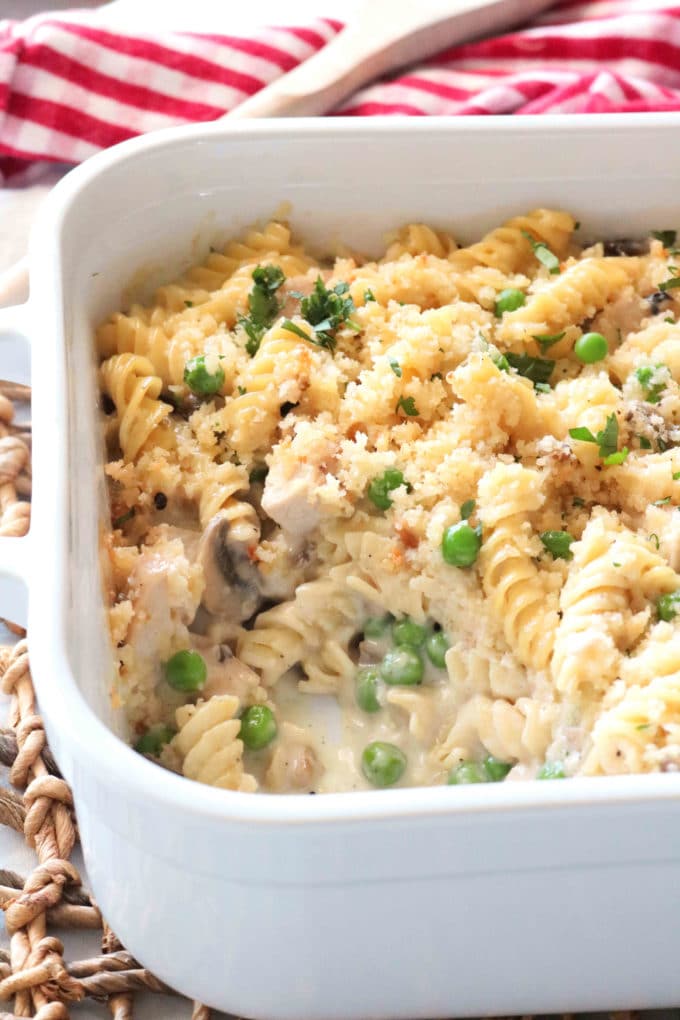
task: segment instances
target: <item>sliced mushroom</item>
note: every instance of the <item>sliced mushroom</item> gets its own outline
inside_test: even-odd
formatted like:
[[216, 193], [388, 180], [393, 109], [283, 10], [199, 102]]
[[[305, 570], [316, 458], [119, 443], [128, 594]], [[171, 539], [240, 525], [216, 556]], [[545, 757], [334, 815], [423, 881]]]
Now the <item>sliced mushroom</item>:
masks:
[[232, 527], [224, 512], [219, 512], [209, 523], [202, 536], [198, 551], [198, 561], [202, 566], [205, 584], [202, 604], [209, 613], [238, 621], [248, 620], [257, 611], [262, 602], [261, 583], [256, 565], [252, 562], [250, 554], [259, 537], [255, 527], [247, 527], [241, 522], [238, 527]]

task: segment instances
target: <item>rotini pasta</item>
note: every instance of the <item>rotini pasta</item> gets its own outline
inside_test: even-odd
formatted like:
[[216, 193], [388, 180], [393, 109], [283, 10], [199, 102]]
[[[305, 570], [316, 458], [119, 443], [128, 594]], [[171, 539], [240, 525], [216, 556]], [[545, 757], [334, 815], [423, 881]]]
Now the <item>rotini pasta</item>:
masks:
[[535, 208], [460, 248], [453, 232], [414, 221], [393, 234], [383, 257], [370, 261], [347, 249], [335, 261], [317, 262], [276, 220], [211, 250], [201, 263], [158, 289], [152, 300], [113, 313], [97, 332], [113, 522], [103, 550], [118, 673], [115, 695], [126, 709], [138, 750], [190, 779], [235, 791], [318, 792], [374, 786], [465, 783], [680, 769], [680, 341], [672, 257], [657, 239], [645, 243], [581, 246], [569, 212]]

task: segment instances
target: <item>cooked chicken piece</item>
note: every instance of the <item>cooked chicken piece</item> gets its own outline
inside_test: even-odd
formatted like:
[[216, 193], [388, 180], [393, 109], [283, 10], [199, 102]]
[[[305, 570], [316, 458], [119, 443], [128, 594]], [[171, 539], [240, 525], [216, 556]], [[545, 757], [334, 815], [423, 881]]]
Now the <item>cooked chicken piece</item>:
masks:
[[228, 645], [211, 645], [208, 640], [196, 635], [192, 635], [192, 647], [203, 655], [207, 668], [207, 680], [201, 691], [201, 697], [207, 699], [215, 695], [223, 695], [228, 694], [237, 696], [242, 703], [250, 704], [253, 700], [259, 702], [258, 689], [264, 694], [258, 675], [234, 655]]
[[262, 508], [267, 515], [278, 524], [291, 536], [302, 538], [313, 532], [321, 520], [321, 515], [315, 491], [319, 481], [319, 470], [308, 464], [300, 464], [290, 478], [280, 464], [274, 464], [268, 473], [262, 498]]
[[265, 778], [266, 787], [273, 792], [311, 792], [321, 773], [322, 769], [314, 750], [305, 739], [306, 735], [302, 729], [289, 723], [283, 723]]
[[133, 607], [133, 621], [130, 627], [129, 642], [134, 648], [137, 661], [146, 660], [155, 665], [169, 657], [176, 648], [178, 637], [183, 638], [196, 613], [202, 593], [200, 570], [189, 562], [182, 539], [172, 536], [172, 529], [167, 526], [159, 526], [155, 531], [151, 544], [145, 546], [137, 559], [130, 581], [129, 592]]

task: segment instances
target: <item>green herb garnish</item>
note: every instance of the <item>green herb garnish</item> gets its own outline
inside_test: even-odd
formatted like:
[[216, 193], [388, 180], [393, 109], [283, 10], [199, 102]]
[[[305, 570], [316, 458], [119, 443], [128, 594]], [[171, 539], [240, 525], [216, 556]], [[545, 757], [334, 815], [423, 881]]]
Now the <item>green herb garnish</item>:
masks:
[[652, 381], [659, 370], [668, 368], [663, 364], [658, 364], [651, 366], [643, 366], [636, 369], [634, 374], [642, 389], [645, 401], [654, 404], [659, 403], [662, 394], [666, 387], [666, 381], [654, 382]]
[[124, 513], [113, 519], [112, 524], [114, 528], [119, 528], [121, 527], [135, 516], [135, 509], [136, 508], [132, 507]]
[[366, 288], [363, 295], [365, 303], [372, 302], [376, 302], [375, 296], [370, 288]]
[[623, 463], [627, 457], [629, 452], [627, 447], [618, 452], [618, 437], [619, 429], [617, 417], [613, 412], [607, 419], [604, 428], [595, 435], [586, 427], [577, 427], [569, 430], [570, 437], [577, 440], [598, 445], [599, 456], [603, 459], [603, 463], [608, 466]]
[[640, 445], [640, 449], [647, 450], [652, 449], [652, 444], [650, 440], [645, 436], [640, 434], [636, 434], [636, 437], [639, 441]]
[[461, 520], [467, 520], [471, 516], [474, 511], [476, 507], [476, 502], [473, 498], [469, 500], [467, 500], [461, 505], [460, 510]]
[[413, 417], [418, 416], [420, 412], [416, 409], [414, 397], [406, 397], [401, 396], [398, 401], [394, 412], [398, 414], [398, 413], [401, 408], [406, 416]]
[[271, 326], [281, 308], [281, 304], [277, 298], [276, 293], [285, 280], [285, 275], [279, 267], [272, 265], [258, 266], [253, 270], [252, 277], [254, 284], [248, 296], [248, 316], [239, 315], [238, 321], [247, 334], [246, 350], [251, 357], [257, 353], [264, 332]]
[[[314, 289], [309, 296], [302, 298], [300, 306], [300, 314], [314, 329], [315, 337], [310, 337], [305, 335], [305, 339], [321, 347], [333, 352], [337, 342], [333, 332], [343, 324], [357, 332], [361, 328], [350, 318], [355, 309], [354, 303], [349, 293], [349, 285], [345, 282], [341, 282], [331, 289], [327, 289], [320, 275], [315, 282]], [[300, 335], [304, 332], [287, 319], [283, 324], [284, 328]]]
[[534, 357], [526, 354], [514, 354], [510, 352], [504, 356], [510, 367], [515, 369], [519, 375], [527, 378], [535, 384], [547, 384], [555, 365], [553, 360]]
[[394, 373], [398, 378], [402, 378], [402, 371], [401, 367], [399, 363], [396, 359], [390, 359], [389, 362], [391, 368]]
[[625, 462], [629, 454], [629, 450], [627, 447], [623, 447], [620, 451], [617, 451], [607, 456], [603, 460], [603, 464], [606, 466], [610, 466], [619, 465]]
[[522, 229], [522, 233], [531, 244], [534, 254], [538, 261], [548, 269], [551, 275], [559, 274], [560, 270], [560, 265], [558, 257], [542, 242], [537, 241], [528, 231]]
[[660, 283], [658, 288], [663, 292], [680, 287], [680, 276], [673, 276], [667, 280]]
[[677, 233], [675, 230], [654, 230], [650, 232], [651, 237], [660, 241], [665, 248], [672, 248], [676, 241]]
[[672, 497], [668, 496], [666, 497], [655, 501], [651, 504], [658, 507], [666, 505], [670, 503]]
[[549, 530], [540, 534], [540, 539], [547, 551], [551, 553], [553, 559], [560, 559], [571, 560], [573, 557], [570, 547], [575, 540], [568, 532], [562, 531]]
[[566, 331], [559, 332], [561, 333], [553, 334], [533, 335], [533, 339], [540, 345], [542, 350], [544, 351], [562, 339], [566, 335]]

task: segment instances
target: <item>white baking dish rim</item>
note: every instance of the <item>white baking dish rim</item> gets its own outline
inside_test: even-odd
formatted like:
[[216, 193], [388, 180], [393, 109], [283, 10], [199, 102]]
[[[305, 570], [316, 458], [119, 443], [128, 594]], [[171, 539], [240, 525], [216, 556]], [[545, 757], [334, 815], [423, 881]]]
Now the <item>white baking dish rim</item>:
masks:
[[[53, 587], [41, 583], [33, 558], [7, 552], [7, 545], [0, 547], [4, 572], [20, 573], [27, 582], [32, 574], [29, 613], [32, 664], [42, 711], [72, 760], [86, 761], [94, 774], [104, 778], [115, 772], [117, 786], [134, 800], [151, 800], [188, 814], [270, 825], [340, 822], [462, 813], [510, 812], [530, 808], [548, 809], [680, 799], [680, 774], [658, 774], [460, 787], [434, 787], [326, 794], [322, 797], [253, 795], [220, 790], [189, 781], [143, 759], [111, 732], [84, 701], [69, 667], [62, 616], [64, 568], [60, 561], [64, 551], [50, 538], [59, 533], [67, 509], [64, 482], [65, 447], [64, 366], [59, 361], [57, 345], [42, 344], [39, 357], [34, 353], [34, 399], [49, 402], [44, 427], [51, 448], [36, 463], [32, 533], [36, 533], [43, 557], [53, 558], [47, 570], [59, 582]], [[61, 315], [59, 238], [62, 222], [82, 187], [99, 174], [152, 149], [232, 131], [248, 136], [289, 134], [287, 121], [245, 121], [167, 129], [126, 142], [92, 158], [61, 180], [43, 207], [31, 244], [31, 302], [18, 313], [4, 314], [5, 334], [10, 328], [30, 334], [30, 309], [39, 304], [41, 321], [59, 321]], [[597, 115], [556, 117], [476, 118], [454, 119], [457, 133], [487, 131], [491, 125], [498, 131], [558, 129], [566, 137], [571, 127], [596, 132], [611, 129], [611, 117]], [[296, 120], [294, 132], [320, 134], [342, 131], [370, 138], [374, 145], [382, 130], [395, 127], [391, 117], [360, 120], [334, 118], [328, 121]], [[679, 125], [674, 114], [617, 115], [617, 131], [638, 132], [642, 126]], [[409, 135], [451, 130], [451, 117], [410, 121]], [[40, 493], [51, 493], [51, 499], [40, 498]]]

